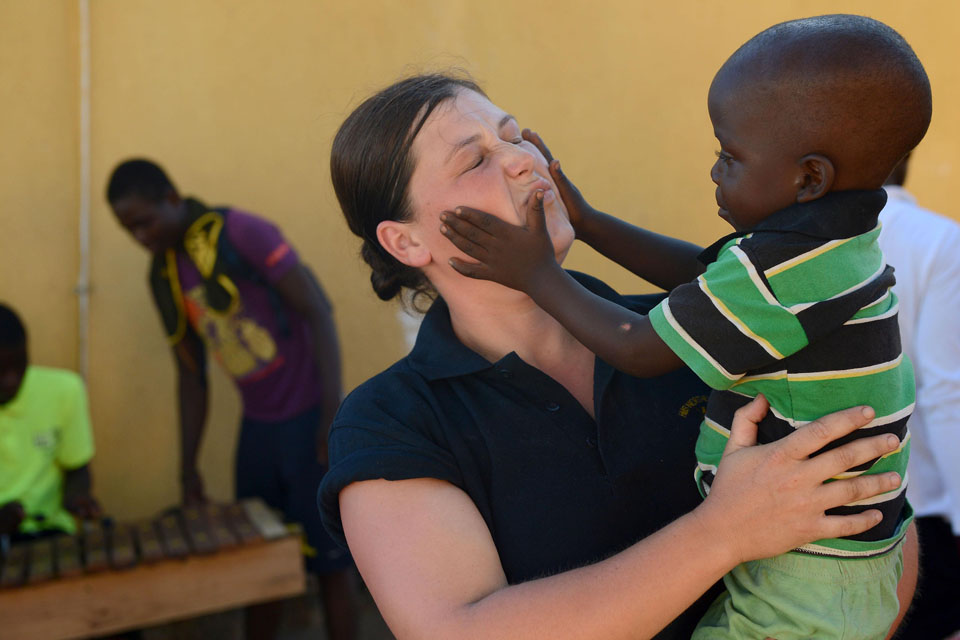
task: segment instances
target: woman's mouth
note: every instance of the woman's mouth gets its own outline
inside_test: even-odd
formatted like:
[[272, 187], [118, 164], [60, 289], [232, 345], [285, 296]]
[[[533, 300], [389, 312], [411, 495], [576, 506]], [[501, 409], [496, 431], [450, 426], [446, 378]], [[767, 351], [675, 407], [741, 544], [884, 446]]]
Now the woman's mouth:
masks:
[[548, 194], [552, 200], [553, 192], [553, 186], [550, 182], [543, 178], [538, 178], [531, 186], [531, 190], [521, 204], [525, 207], [530, 204], [530, 199], [534, 197], [537, 191], [544, 191], [544, 203], [548, 202]]

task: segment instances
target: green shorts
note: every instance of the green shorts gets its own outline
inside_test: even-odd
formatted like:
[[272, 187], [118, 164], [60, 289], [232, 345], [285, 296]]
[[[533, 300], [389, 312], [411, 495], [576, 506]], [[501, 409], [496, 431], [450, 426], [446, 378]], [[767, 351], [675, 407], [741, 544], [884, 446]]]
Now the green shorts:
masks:
[[810, 638], [840, 640], [869, 640], [885, 638], [898, 613], [897, 585], [903, 569], [901, 543], [893, 550], [879, 557], [863, 559], [840, 559], [793, 552], [772, 558], [741, 564], [723, 578], [727, 589], [710, 607], [692, 636], [693, 640], [774, 638], [778, 640], [797, 640]]

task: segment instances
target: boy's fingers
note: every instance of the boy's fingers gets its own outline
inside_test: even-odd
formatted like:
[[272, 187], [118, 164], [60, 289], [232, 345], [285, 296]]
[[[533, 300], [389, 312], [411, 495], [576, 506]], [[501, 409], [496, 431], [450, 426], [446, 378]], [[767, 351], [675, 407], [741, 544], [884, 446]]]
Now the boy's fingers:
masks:
[[[786, 454], [797, 460], [805, 459], [828, 444], [868, 423], [875, 415], [872, 409], [864, 406], [851, 408], [829, 414], [801, 427], [781, 441]], [[846, 448], [844, 446], [822, 455], [827, 455]], [[839, 468], [836, 473], [845, 470]], [[867, 458], [860, 462], [871, 459]]]
[[546, 228], [543, 202], [544, 192], [539, 189], [530, 199], [530, 203], [526, 215], [526, 225], [531, 231], [538, 232]]
[[490, 235], [469, 222], [452, 215], [443, 214], [441, 217], [441, 230], [446, 235], [452, 239], [459, 236], [471, 242], [482, 246], [485, 239], [489, 239]]
[[456, 230], [446, 224], [442, 224], [440, 230], [456, 247], [468, 255], [472, 257], [480, 259], [485, 253], [484, 248], [463, 235]]
[[480, 279], [485, 279], [484, 276], [485, 270], [484, 265], [477, 263], [471, 263], [463, 261], [457, 258], [450, 258], [448, 262], [454, 269], [463, 275], [471, 278]]
[[569, 180], [563, 172], [559, 160], [553, 160], [549, 166], [549, 170], [553, 179], [556, 184], [562, 199], [566, 202], [580, 202], [582, 197], [579, 191]]
[[871, 528], [879, 523], [882, 515], [879, 510], [872, 509], [861, 513], [851, 515], [839, 516], [824, 516], [824, 538], [838, 538], [852, 536], [863, 532]]
[[552, 163], [554, 159], [550, 151], [543, 141], [539, 134], [527, 128], [522, 130], [522, 138], [534, 144], [544, 157], [548, 163]]
[[[501, 219], [488, 213], [465, 206], [458, 206], [453, 213], [453, 217], [470, 224], [489, 233], [494, 234], [500, 229], [510, 225]], [[448, 218], [451, 215], [445, 213]]]

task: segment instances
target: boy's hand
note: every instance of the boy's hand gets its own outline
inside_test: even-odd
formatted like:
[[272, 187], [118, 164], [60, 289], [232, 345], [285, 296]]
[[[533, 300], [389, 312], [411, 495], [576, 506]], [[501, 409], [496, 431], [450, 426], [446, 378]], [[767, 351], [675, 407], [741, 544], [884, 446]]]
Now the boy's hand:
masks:
[[0, 534], [5, 535], [9, 535], [17, 532], [21, 523], [25, 517], [25, 512], [21, 503], [17, 501], [12, 501], [0, 506]]
[[181, 473], [181, 501], [184, 506], [194, 506], [207, 503], [208, 500], [205, 494], [202, 478], [198, 471], [192, 470]]
[[559, 193], [566, 207], [570, 221], [578, 237], [584, 236], [586, 232], [586, 227], [592, 215], [596, 215], [597, 211], [587, 203], [577, 187], [562, 172], [559, 161], [555, 159], [550, 151], [543, 141], [539, 134], [529, 129], [524, 129], [521, 137], [535, 145], [548, 162], [550, 174], [557, 186]]
[[77, 495], [65, 496], [63, 503], [65, 509], [77, 518], [81, 520], [94, 520], [102, 517], [102, 510], [97, 500], [88, 494], [75, 494]]
[[529, 293], [540, 281], [542, 277], [554, 269], [559, 269], [554, 252], [554, 248], [547, 232], [543, 208], [543, 191], [537, 191], [530, 199], [526, 215], [526, 224], [522, 226], [513, 225], [487, 213], [466, 207], [458, 207], [455, 212], [444, 212], [441, 216], [441, 232], [461, 250], [479, 262], [471, 263], [455, 258], [450, 259], [451, 266], [463, 275], [473, 278], [491, 280], [512, 288]]

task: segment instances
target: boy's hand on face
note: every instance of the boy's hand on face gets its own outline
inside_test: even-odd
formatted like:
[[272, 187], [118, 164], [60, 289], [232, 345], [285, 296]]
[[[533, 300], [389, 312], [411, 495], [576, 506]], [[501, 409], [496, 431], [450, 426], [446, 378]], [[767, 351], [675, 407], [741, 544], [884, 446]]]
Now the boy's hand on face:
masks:
[[513, 225], [487, 213], [466, 207], [458, 207], [455, 212], [444, 212], [441, 216], [441, 232], [462, 251], [479, 262], [473, 263], [454, 258], [449, 261], [452, 267], [462, 274], [472, 278], [490, 280], [512, 288], [529, 293], [551, 272], [559, 269], [554, 252], [554, 248], [547, 232], [543, 206], [543, 191], [537, 191], [530, 200], [526, 214], [526, 224], [522, 226]]
[[559, 161], [555, 159], [539, 134], [529, 129], [523, 129], [522, 138], [534, 144], [548, 162], [550, 174], [558, 188], [559, 194], [566, 207], [570, 221], [578, 237], [585, 235], [585, 227], [591, 216], [598, 212], [587, 203], [579, 190], [566, 176], [561, 169]]

